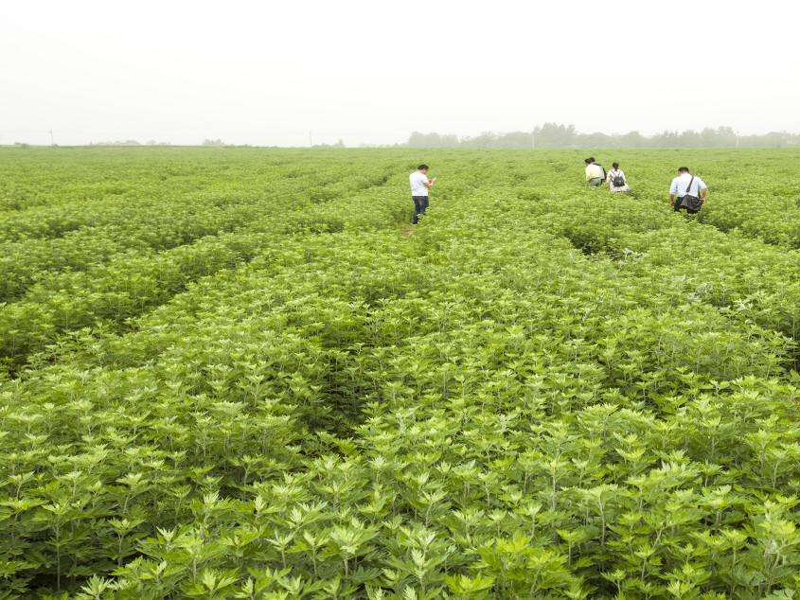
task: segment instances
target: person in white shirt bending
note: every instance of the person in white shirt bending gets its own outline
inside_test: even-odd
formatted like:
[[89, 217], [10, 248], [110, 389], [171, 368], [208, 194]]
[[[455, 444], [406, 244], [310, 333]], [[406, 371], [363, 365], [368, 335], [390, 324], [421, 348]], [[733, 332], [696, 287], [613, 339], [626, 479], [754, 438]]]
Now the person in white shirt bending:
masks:
[[691, 174], [688, 167], [680, 167], [678, 170], [678, 176], [673, 179], [670, 188], [670, 205], [674, 211], [686, 210], [690, 214], [695, 214], [699, 212], [708, 195], [708, 187], [702, 179]]
[[611, 192], [626, 192], [630, 191], [630, 187], [628, 186], [626, 177], [624, 173], [620, 168], [619, 163], [615, 162], [612, 165], [612, 169], [608, 172], [607, 177], [609, 188]]
[[584, 160], [586, 165], [585, 176], [587, 184], [591, 187], [600, 187], [606, 179], [606, 171], [602, 166], [596, 163], [594, 157], [591, 157]]
[[417, 224], [421, 215], [424, 215], [429, 205], [429, 191], [435, 183], [436, 179], [429, 180], [427, 176], [429, 168], [428, 164], [421, 164], [416, 171], [412, 172], [409, 177], [413, 203], [414, 201], [414, 215], [412, 220], [412, 224]]

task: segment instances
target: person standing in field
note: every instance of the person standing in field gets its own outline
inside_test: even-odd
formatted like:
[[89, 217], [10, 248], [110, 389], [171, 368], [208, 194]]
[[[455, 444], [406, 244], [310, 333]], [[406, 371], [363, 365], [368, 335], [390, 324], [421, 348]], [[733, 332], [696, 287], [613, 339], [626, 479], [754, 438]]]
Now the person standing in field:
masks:
[[412, 197], [414, 204], [414, 215], [412, 220], [412, 224], [417, 224], [421, 215], [424, 215], [429, 205], [429, 191], [435, 183], [436, 179], [429, 180], [427, 176], [429, 168], [428, 164], [420, 164], [416, 171], [412, 172], [409, 177]]
[[704, 181], [700, 178], [691, 174], [688, 167], [680, 167], [678, 170], [678, 176], [673, 179], [670, 188], [670, 205], [676, 213], [683, 209], [690, 214], [695, 214], [699, 212], [707, 198], [708, 194], [708, 188]]
[[585, 174], [587, 184], [591, 187], [600, 187], [606, 179], [606, 171], [602, 166], [596, 163], [594, 157], [591, 157], [584, 160], [586, 165]]
[[607, 177], [609, 188], [611, 192], [626, 192], [630, 191], [630, 187], [628, 186], [626, 177], [623, 171], [621, 170], [618, 162], [614, 162], [612, 165], [612, 169], [608, 172]]

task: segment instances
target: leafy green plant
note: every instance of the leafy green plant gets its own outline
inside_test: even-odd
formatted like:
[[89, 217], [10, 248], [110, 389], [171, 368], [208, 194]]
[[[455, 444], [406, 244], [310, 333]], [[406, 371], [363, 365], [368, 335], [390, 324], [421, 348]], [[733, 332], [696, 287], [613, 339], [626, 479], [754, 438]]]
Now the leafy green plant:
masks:
[[[578, 152], [436, 151], [430, 158], [440, 176], [429, 214], [411, 230], [406, 171], [418, 161], [405, 150], [353, 151], [158, 149], [110, 154], [90, 149], [47, 153], [48, 165], [3, 191], [20, 197], [0, 212], [0, 246], [13, 250], [0, 321], [5, 368], [0, 381], [0, 583], [2, 597], [153, 598], [668, 598], [790, 598], [800, 593], [800, 462], [797, 361], [800, 266], [791, 236], [792, 208], [776, 199], [786, 223], [746, 222], [730, 205], [753, 207], [776, 189], [766, 176], [753, 188], [736, 188], [752, 172], [731, 170], [727, 151], [688, 154], [712, 188], [710, 210], [694, 220], [667, 211], [662, 194], [673, 156], [657, 152], [621, 153], [638, 194], [622, 199], [584, 188], [569, 174]], [[788, 177], [796, 152], [746, 151], [748, 161]], [[0, 164], [0, 176], [45, 159], [34, 148]], [[56, 185], [68, 171], [76, 176], [65, 190]], [[490, 185], [480, 174], [497, 172]]]

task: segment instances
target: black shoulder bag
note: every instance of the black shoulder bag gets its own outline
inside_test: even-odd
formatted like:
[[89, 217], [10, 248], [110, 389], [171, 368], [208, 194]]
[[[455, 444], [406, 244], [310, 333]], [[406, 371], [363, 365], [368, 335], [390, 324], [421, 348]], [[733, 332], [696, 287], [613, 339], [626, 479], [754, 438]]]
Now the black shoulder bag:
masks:
[[690, 193], [692, 188], [693, 182], [695, 177], [692, 175], [686, 194], [680, 200], [680, 207], [685, 208], [691, 212], [696, 212], [701, 209], [703, 202], [699, 196], [695, 196]]

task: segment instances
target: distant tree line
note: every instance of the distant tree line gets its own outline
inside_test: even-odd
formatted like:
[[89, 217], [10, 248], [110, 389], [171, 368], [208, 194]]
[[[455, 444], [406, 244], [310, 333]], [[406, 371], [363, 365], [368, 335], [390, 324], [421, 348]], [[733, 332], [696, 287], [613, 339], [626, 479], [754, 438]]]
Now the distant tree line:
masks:
[[332, 144], [323, 143], [321, 144], [314, 144], [311, 148], [344, 148], [346, 147], [342, 139], [339, 139], [336, 143]]
[[529, 148], [533, 147], [540, 148], [730, 148], [739, 147], [748, 148], [763, 147], [776, 148], [800, 146], [800, 134], [773, 132], [760, 135], [738, 135], [731, 127], [706, 128], [702, 130], [666, 131], [646, 137], [635, 130], [626, 134], [612, 135], [601, 133], [579, 133], [573, 125], [546, 123], [528, 132], [521, 131], [505, 133], [486, 132], [474, 137], [461, 137], [451, 134], [412, 132], [405, 146], [419, 148]]
[[109, 140], [97, 142], [90, 142], [89, 145], [92, 146], [141, 146], [142, 144], [138, 141], [134, 139], [127, 140]]

